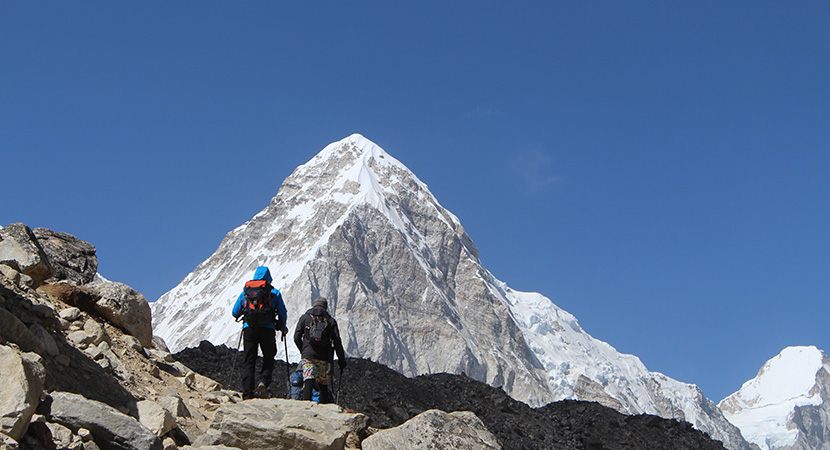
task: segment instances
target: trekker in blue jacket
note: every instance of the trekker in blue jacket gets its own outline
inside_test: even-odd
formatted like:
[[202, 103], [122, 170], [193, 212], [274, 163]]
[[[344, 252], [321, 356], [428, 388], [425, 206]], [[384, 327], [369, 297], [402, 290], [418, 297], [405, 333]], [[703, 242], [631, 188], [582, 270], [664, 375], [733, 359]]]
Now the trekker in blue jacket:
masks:
[[[256, 269], [253, 279], [247, 282], [243, 291], [236, 300], [232, 310], [233, 317], [237, 319], [243, 318], [243, 358], [241, 379], [243, 400], [253, 398], [257, 395], [263, 398], [267, 398], [267, 390], [271, 380], [274, 363], [274, 358], [277, 352], [276, 337], [276, 330], [280, 329], [283, 340], [288, 331], [286, 324], [287, 318], [287, 311], [279, 290], [271, 286], [272, 278], [268, 267], [261, 266]], [[262, 352], [263, 361], [259, 376], [260, 380], [254, 393], [256, 361], [259, 348]]]

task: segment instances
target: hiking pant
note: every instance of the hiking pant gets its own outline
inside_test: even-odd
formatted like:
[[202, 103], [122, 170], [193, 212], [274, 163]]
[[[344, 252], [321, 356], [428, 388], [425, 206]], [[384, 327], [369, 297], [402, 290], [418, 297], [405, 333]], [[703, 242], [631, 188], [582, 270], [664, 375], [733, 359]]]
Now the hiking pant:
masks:
[[266, 387], [270, 384], [271, 380], [274, 363], [274, 358], [277, 352], [276, 341], [276, 330], [268, 327], [250, 326], [243, 329], [243, 360], [241, 377], [243, 398], [252, 398], [255, 384], [255, 373], [258, 351], [260, 348], [262, 352], [262, 364], [259, 375], [260, 381], [264, 383]]
[[330, 393], [328, 384], [319, 384], [313, 379], [309, 379], [305, 381], [304, 379], [301, 397], [302, 400], [312, 400], [314, 387], [318, 388], [319, 394], [319, 403], [334, 403]]
[[300, 365], [303, 371], [303, 381], [302, 400], [312, 400], [313, 394], [313, 390], [316, 386], [319, 392], [319, 403], [333, 403], [329, 389], [329, 381], [331, 362], [312, 359], [302, 359]]

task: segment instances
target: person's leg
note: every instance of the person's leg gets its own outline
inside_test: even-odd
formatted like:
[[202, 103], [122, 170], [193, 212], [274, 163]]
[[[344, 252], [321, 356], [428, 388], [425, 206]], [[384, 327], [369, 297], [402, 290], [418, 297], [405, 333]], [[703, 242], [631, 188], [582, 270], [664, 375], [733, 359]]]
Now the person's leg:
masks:
[[302, 369], [303, 381], [301, 399], [304, 400], [311, 400], [313, 395], [313, 390], [315, 383], [314, 373], [315, 371], [314, 365], [312, 360], [303, 359], [299, 362]]
[[261, 369], [259, 375], [260, 382], [264, 383], [266, 387], [270, 385], [271, 381], [274, 364], [274, 359], [277, 352], [275, 337], [275, 330], [265, 327], [260, 327], [258, 331], [259, 336], [258, 337], [259, 343], [263, 356]]
[[333, 403], [333, 399], [330, 395], [329, 388], [329, 384], [319, 384], [318, 386], [320, 391], [319, 396], [320, 400], [319, 403]]
[[246, 327], [243, 331], [243, 359], [241, 371], [241, 386], [243, 399], [253, 398], [254, 382], [254, 377], [258, 347], [255, 332], [255, 327]]
[[315, 385], [314, 379], [308, 379], [303, 381], [302, 400], [312, 400], [313, 393], [313, 389]]

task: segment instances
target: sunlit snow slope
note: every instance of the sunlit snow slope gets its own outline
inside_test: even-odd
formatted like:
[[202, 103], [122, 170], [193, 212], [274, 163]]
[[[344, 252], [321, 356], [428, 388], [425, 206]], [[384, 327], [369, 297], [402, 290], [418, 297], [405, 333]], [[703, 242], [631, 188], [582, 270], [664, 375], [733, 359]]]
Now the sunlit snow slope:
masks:
[[814, 347], [788, 347], [764, 365], [756, 377], [744, 384], [740, 390], [724, 399], [719, 405], [728, 419], [740, 428], [743, 435], [749, 442], [757, 444], [763, 450], [776, 449], [799, 450], [830, 449], [830, 404], [827, 399], [830, 392], [830, 360], [822, 351]]

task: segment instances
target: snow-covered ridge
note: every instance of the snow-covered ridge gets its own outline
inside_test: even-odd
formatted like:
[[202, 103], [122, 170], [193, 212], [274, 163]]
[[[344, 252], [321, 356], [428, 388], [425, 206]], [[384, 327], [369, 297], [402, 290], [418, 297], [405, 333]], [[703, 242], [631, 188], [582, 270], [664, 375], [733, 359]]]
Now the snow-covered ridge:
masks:
[[762, 449], [804, 448], [798, 442], [803, 433], [803, 424], [798, 423], [797, 410], [807, 407], [818, 407], [826, 413], [829, 405], [824, 404], [830, 388], [828, 381], [830, 374], [830, 359], [820, 350], [815, 347], [789, 347], [765, 363], [755, 378], [744, 383], [740, 390], [721, 401], [719, 405], [727, 418], [739, 427], [747, 440], [758, 445]]

